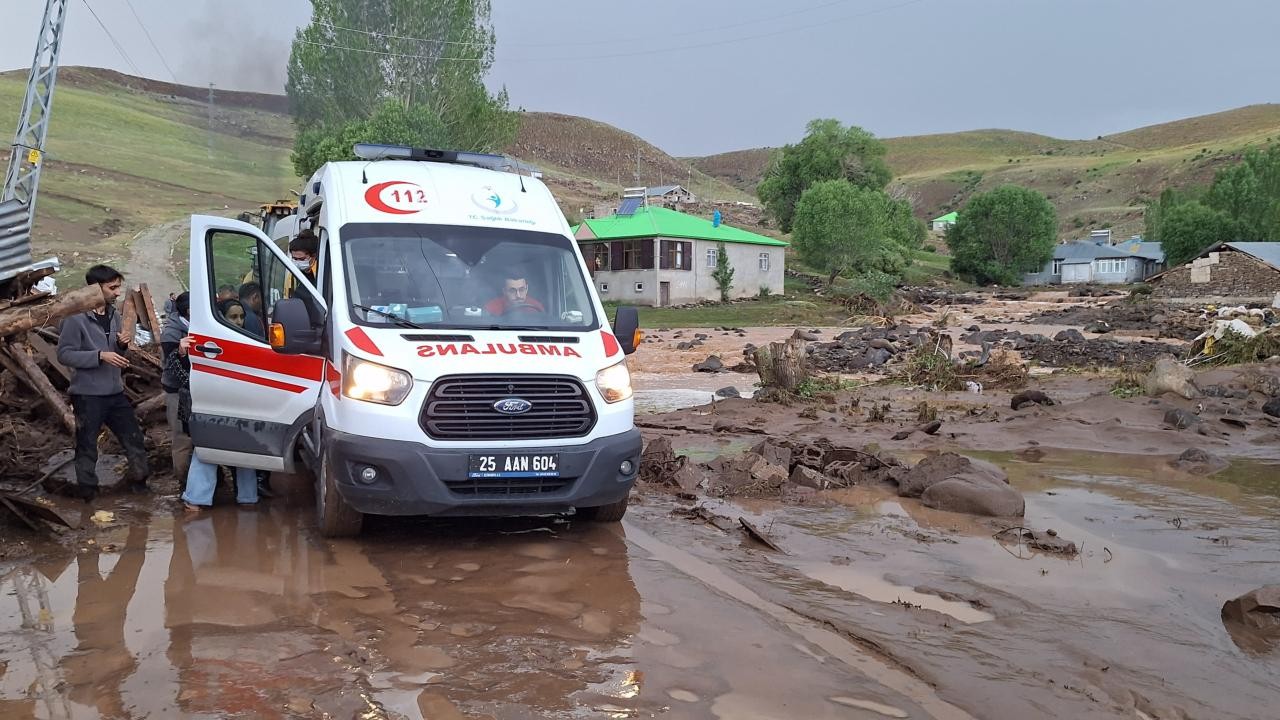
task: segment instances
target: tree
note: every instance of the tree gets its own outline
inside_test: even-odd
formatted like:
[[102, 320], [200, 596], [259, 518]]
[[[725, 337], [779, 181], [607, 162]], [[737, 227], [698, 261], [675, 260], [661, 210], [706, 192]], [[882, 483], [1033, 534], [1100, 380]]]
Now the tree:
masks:
[[1004, 185], [986, 193], [975, 195], [959, 213], [955, 225], [948, 228], [945, 238], [952, 255], [952, 268], [956, 273], [970, 277], [982, 284], [996, 283], [1006, 285], [1018, 285], [1024, 273], [1037, 272], [1051, 259], [1057, 234], [1057, 216], [1052, 204], [1039, 192], [1014, 185]]
[[[419, 137], [455, 149], [488, 152], [502, 149], [513, 139], [519, 118], [508, 110], [505, 90], [491, 95], [483, 82], [492, 64], [495, 39], [491, 24], [489, 0], [313, 0], [313, 22], [297, 31], [291, 55], [286, 86], [298, 131], [294, 159], [296, 171], [306, 176], [316, 168], [315, 160], [334, 159], [331, 153], [316, 153], [311, 146], [317, 143], [337, 144], [351, 137], [380, 142]], [[389, 103], [398, 104], [405, 114], [396, 116], [386, 109]], [[390, 129], [391, 139], [376, 133]]]
[[1224, 213], [1192, 200], [1175, 206], [1165, 213], [1160, 225], [1162, 246], [1169, 266], [1179, 265], [1195, 258], [1205, 249], [1217, 243], [1235, 240], [1235, 223]]
[[716, 263], [712, 276], [716, 283], [720, 293], [721, 301], [726, 303], [730, 298], [730, 292], [733, 286], [733, 280], [735, 272], [729, 261], [728, 254], [724, 243], [720, 242], [717, 246]]
[[817, 119], [808, 124], [805, 137], [799, 144], [786, 146], [777, 153], [766, 172], [757, 192], [763, 204], [778, 221], [782, 232], [791, 232], [796, 206], [804, 192], [817, 182], [844, 179], [856, 187], [883, 190], [893, 176], [884, 159], [886, 147], [870, 133], [857, 126], [845, 127], [835, 119]]
[[1262, 151], [1252, 148], [1246, 151], [1241, 162], [1217, 172], [1206, 198], [1206, 205], [1221, 212], [1234, 223], [1239, 236], [1231, 240], [1260, 241], [1280, 240], [1280, 145], [1274, 144]]
[[407, 108], [392, 100], [388, 100], [375, 110], [374, 114], [366, 119], [347, 123], [336, 129], [316, 128], [299, 133], [292, 159], [299, 174], [307, 176], [326, 162], [356, 159], [352, 151], [355, 143], [370, 142], [405, 145], [415, 147], [431, 147], [449, 143], [450, 136], [442, 120], [424, 105]]
[[910, 250], [920, 241], [912, 228], [918, 222], [904, 203], [892, 200], [880, 190], [856, 186], [845, 179], [818, 182], [806, 191], [796, 206], [792, 241], [799, 257], [805, 264], [826, 274], [830, 285], [840, 275], [854, 276], [879, 272], [899, 280], [911, 262]]

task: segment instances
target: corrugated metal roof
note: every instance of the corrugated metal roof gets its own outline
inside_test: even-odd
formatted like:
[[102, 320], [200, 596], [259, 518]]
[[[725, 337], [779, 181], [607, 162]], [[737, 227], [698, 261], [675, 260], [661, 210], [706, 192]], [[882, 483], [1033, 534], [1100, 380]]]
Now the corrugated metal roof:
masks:
[[14, 276], [22, 269], [31, 264], [32, 258], [27, 205], [14, 199], [0, 203], [0, 280], [6, 280]]
[[1275, 268], [1280, 271], [1280, 242], [1229, 242], [1227, 246], [1249, 255]]
[[664, 195], [674, 190], [681, 189], [681, 185], [662, 185], [664, 186], [651, 187], [647, 189], [647, 195], [650, 197], [655, 197]]
[[599, 240], [611, 240], [652, 237], [667, 237], [786, 247], [788, 243], [727, 225], [714, 226], [711, 220], [664, 208], [648, 207], [638, 209], [634, 215], [589, 219], [583, 222]]
[[937, 223], [942, 222], [955, 224], [958, 218], [958, 212], [953, 211], [930, 221], [932, 223]]
[[1160, 243], [1145, 243], [1129, 242], [1118, 245], [1101, 245], [1086, 241], [1075, 241], [1055, 246], [1053, 259], [1072, 264], [1100, 259], [1136, 257], [1161, 262], [1165, 259]]

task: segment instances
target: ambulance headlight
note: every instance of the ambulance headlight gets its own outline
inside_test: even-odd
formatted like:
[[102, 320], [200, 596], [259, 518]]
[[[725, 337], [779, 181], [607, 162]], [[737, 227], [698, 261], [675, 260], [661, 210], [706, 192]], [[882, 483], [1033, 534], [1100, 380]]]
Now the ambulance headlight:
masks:
[[596, 384], [604, 400], [608, 403], [616, 403], [632, 397], [633, 391], [629, 372], [625, 359], [624, 361], [604, 369], [597, 374]]
[[343, 394], [348, 398], [386, 405], [398, 405], [406, 399], [412, 389], [413, 381], [409, 374], [400, 370], [346, 355], [343, 382]]

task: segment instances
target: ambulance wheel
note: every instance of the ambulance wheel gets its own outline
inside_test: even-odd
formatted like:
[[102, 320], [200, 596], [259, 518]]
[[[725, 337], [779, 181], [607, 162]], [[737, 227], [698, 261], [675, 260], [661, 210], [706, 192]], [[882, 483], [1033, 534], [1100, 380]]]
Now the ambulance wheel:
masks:
[[581, 507], [576, 509], [577, 515], [588, 521], [597, 522], [618, 522], [622, 520], [628, 508], [629, 497], [625, 497], [619, 501], [604, 506], [588, 507]]
[[317, 523], [322, 536], [331, 538], [356, 536], [362, 530], [363, 514], [352, 509], [341, 496], [337, 489], [331, 468], [329, 453], [322, 451], [320, 464], [316, 476], [316, 486], [315, 490], [317, 510]]

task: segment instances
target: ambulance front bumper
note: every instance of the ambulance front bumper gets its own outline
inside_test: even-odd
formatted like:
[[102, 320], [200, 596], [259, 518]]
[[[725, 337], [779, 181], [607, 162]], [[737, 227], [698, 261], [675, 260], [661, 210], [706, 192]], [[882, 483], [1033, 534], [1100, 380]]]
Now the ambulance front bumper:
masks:
[[[626, 498], [638, 475], [642, 442], [639, 430], [633, 429], [578, 445], [491, 449], [481, 448], [450, 449], [432, 448], [420, 443], [362, 436], [328, 430], [324, 439], [336, 485], [344, 500], [355, 510], [374, 515], [511, 516], [566, 513], [575, 508], [598, 507]], [[557, 456], [557, 478], [469, 478], [473, 467], [472, 455], [491, 454]]]

